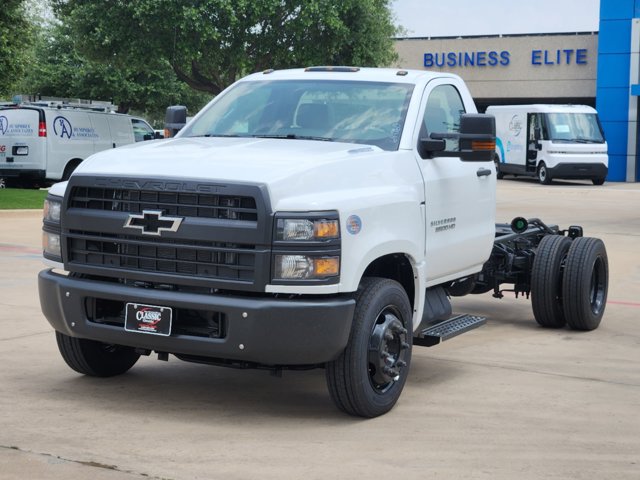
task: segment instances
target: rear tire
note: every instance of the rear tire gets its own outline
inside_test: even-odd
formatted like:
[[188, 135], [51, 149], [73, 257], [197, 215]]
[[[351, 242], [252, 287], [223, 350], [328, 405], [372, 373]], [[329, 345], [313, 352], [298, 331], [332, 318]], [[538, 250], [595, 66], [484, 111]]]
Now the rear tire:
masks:
[[551, 184], [551, 180], [552, 180], [547, 167], [545, 163], [541, 161], [538, 167], [537, 174], [538, 181], [542, 184], [547, 185]]
[[608, 260], [605, 246], [601, 239], [582, 237], [574, 240], [567, 254], [563, 285], [563, 300], [564, 312], [567, 322], [572, 329], [588, 331], [598, 328], [604, 313], [608, 290]]
[[347, 346], [339, 358], [326, 364], [326, 379], [328, 388], [333, 401], [340, 410], [351, 415], [372, 418], [388, 412], [396, 403], [402, 391], [409, 372], [412, 348], [412, 310], [406, 292], [398, 282], [388, 279], [370, 277], [363, 279], [356, 294], [356, 305], [351, 333]]
[[98, 377], [110, 377], [125, 373], [136, 363], [140, 356], [132, 347], [109, 344], [91, 340], [72, 337], [56, 332], [56, 338], [59, 350], [63, 358], [70, 368], [81, 374]]
[[537, 249], [532, 268], [531, 298], [534, 317], [539, 325], [549, 328], [561, 328], [565, 326], [566, 322], [563, 306], [563, 276], [564, 264], [570, 247], [572, 243], [571, 239], [558, 235], [548, 235], [543, 237]]

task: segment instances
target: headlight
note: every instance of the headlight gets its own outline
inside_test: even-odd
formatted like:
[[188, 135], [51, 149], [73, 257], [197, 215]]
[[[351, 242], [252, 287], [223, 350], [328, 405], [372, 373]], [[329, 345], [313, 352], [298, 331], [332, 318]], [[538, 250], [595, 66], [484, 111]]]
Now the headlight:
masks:
[[276, 284], [305, 285], [325, 285], [339, 283], [341, 250], [340, 225], [339, 215], [337, 211], [313, 211], [311, 212], [278, 212], [275, 217], [273, 234], [272, 255], [272, 275], [271, 280]]
[[43, 214], [43, 220], [46, 222], [60, 223], [60, 216], [62, 201], [50, 197], [45, 199], [44, 203]]
[[339, 238], [339, 225], [337, 219], [328, 219], [324, 218], [318, 219], [296, 218], [278, 218], [276, 228], [276, 240], [283, 241], [319, 241]]
[[42, 238], [43, 250], [45, 256], [52, 257], [56, 257], [56, 259], [61, 259], [61, 247], [60, 234], [45, 231]]
[[338, 256], [329, 256], [315, 257], [307, 255], [275, 255], [275, 279], [280, 280], [302, 280], [323, 279], [339, 275], [340, 265], [340, 260]]
[[43, 254], [47, 259], [62, 263], [61, 246], [61, 218], [62, 198], [49, 195], [44, 201], [43, 214], [43, 229], [42, 240]]

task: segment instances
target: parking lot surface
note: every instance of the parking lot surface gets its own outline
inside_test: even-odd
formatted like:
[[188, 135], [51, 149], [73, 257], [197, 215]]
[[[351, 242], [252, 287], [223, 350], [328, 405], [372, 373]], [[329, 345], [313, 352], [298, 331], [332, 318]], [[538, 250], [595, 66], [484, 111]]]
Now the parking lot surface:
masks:
[[325, 388], [324, 371], [286, 372], [280, 379], [262, 371], [243, 371], [184, 363], [171, 356], [168, 363], [144, 356], [127, 375], [106, 379], [83, 377], [67, 367], [58, 353], [54, 333], [40, 312], [36, 275], [43, 267], [40, 258], [40, 212], [0, 211], [0, 477], [7, 480], [32, 478], [153, 479], [297, 479], [412, 478], [509, 480], [544, 479], [639, 479], [640, 471], [640, 184], [607, 184], [597, 187], [578, 182], [561, 182], [545, 187], [527, 179], [498, 181], [497, 220], [508, 222], [515, 216], [536, 217], [562, 227], [582, 224], [586, 236], [602, 237], [608, 249], [610, 273], [609, 300], [601, 327], [593, 332], [541, 329], [533, 318], [530, 301], [508, 294], [499, 301], [488, 294], [454, 299], [455, 311], [487, 316], [488, 325], [433, 348], [414, 347], [411, 373], [399, 402], [389, 414], [369, 420], [347, 417], [335, 409]]

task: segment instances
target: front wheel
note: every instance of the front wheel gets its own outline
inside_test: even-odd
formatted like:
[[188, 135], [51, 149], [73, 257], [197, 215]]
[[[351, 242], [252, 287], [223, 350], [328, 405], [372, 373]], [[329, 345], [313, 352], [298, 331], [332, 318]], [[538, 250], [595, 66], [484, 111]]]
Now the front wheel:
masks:
[[329, 391], [334, 402], [339, 409], [351, 415], [372, 418], [388, 412], [396, 403], [402, 391], [409, 371], [412, 351], [412, 310], [406, 292], [398, 282], [388, 279], [371, 277], [363, 279], [356, 295], [356, 305], [351, 333], [347, 346], [341, 356], [326, 365], [326, 378]]
[[102, 377], [110, 377], [125, 373], [136, 363], [140, 356], [132, 347], [109, 344], [91, 340], [72, 337], [56, 332], [56, 339], [60, 353], [68, 366], [79, 373], [91, 376]]
[[545, 163], [544, 162], [540, 162], [538, 169], [537, 176], [540, 183], [545, 185], [549, 185], [551, 182], [551, 177]]

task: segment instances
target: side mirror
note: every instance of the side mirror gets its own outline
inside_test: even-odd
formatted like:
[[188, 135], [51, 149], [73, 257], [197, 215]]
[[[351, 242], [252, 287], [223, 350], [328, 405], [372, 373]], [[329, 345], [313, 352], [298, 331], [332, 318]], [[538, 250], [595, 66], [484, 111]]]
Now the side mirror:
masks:
[[[463, 161], [484, 162], [493, 161], [496, 147], [496, 136], [495, 119], [492, 115], [484, 114], [463, 114], [460, 118], [460, 126], [459, 133], [431, 133], [429, 139], [419, 139], [418, 150], [422, 158], [432, 158], [435, 152], [442, 152], [437, 156], [452, 157], [458, 157]], [[457, 140], [460, 148], [456, 151], [444, 151], [446, 147], [445, 139]]]
[[460, 122], [460, 129], [459, 142], [460, 156], [462, 161], [471, 161], [484, 162], [493, 161], [496, 145], [496, 136], [495, 117], [487, 114], [462, 114]]
[[165, 132], [166, 136], [172, 137], [183, 128], [186, 123], [187, 113], [187, 108], [184, 106], [177, 105], [179, 106], [171, 106], [166, 109], [165, 118]]

